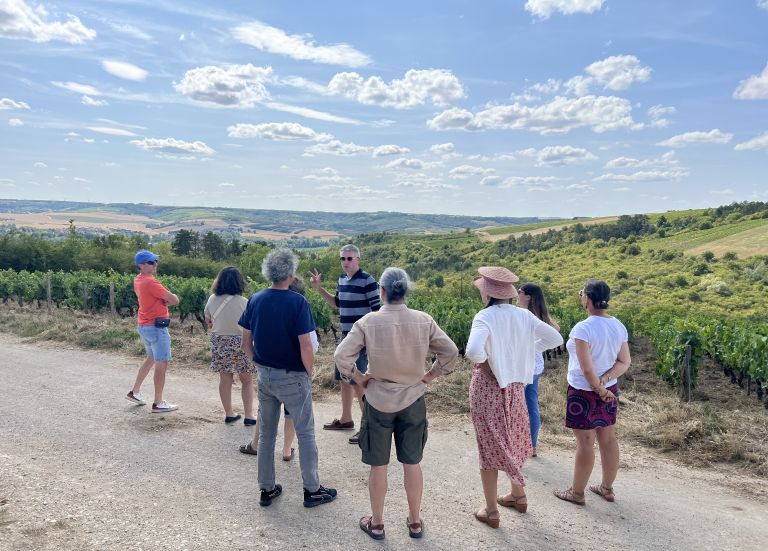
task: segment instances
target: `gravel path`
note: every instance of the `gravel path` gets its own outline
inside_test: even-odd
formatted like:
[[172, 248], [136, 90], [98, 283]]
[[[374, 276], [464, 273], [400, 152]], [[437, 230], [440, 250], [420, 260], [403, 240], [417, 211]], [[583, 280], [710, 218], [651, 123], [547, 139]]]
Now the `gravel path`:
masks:
[[[461, 417], [433, 417], [425, 459], [424, 540], [409, 540], [404, 523], [406, 511], [401, 469], [392, 465], [385, 522], [388, 537], [381, 543], [371, 541], [357, 527], [358, 518], [368, 512], [367, 469], [360, 461], [359, 450], [345, 441], [348, 435], [318, 430], [321, 482], [340, 491], [335, 503], [309, 510], [302, 507], [298, 462], [277, 462], [278, 481], [284, 485], [284, 495], [269, 508], [258, 507], [255, 458], [237, 453], [237, 446], [251, 438], [251, 430], [239, 426], [223, 426], [214, 375], [171, 368], [166, 395], [182, 407], [176, 414], [154, 415], [123, 400], [140, 362], [136, 358], [30, 343], [8, 335], [0, 335], [4, 356], [0, 380], [0, 550], [156, 550], [401, 548], [412, 545], [424, 549], [702, 549], [762, 549], [768, 538], [768, 506], [722, 485], [722, 477], [710, 472], [685, 468], [638, 449], [627, 450], [617, 484], [617, 503], [610, 504], [589, 495], [587, 507], [577, 507], [551, 497], [552, 487], [569, 482], [573, 459], [568, 452], [544, 447], [541, 456], [526, 463], [530, 509], [525, 515], [503, 510], [501, 530], [492, 530], [474, 521], [471, 515], [482, 500], [473, 430]], [[317, 426], [339, 413], [336, 402], [316, 403]], [[143, 393], [151, 395], [151, 378]]]

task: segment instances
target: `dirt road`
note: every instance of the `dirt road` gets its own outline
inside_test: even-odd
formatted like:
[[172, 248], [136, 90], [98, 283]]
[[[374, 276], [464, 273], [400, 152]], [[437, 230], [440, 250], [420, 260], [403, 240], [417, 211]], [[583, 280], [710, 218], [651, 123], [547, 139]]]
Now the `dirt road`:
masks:
[[[406, 513], [401, 471], [392, 465], [385, 521], [387, 537], [383, 543], [373, 542], [356, 527], [359, 517], [368, 512], [367, 473], [356, 448], [345, 441], [348, 435], [318, 430], [322, 483], [340, 490], [336, 502], [316, 509], [303, 509], [298, 463], [277, 461], [278, 481], [284, 485], [284, 495], [269, 508], [258, 507], [255, 458], [237, 453], [237, 446], [250, 438], [252, 432], [242, 426], [223, 426], [214, 375], [173, 368], [167, 382], [167, 397], [182, 406], [176, 414], [154, 415], [123, 400], [139, 362], [134, 358], [28, 343], [12, 336], [0, 335], [4, 358], [0, 372], [0, 500], [0, 542], [1, 550], [185, 550], [402, 548], [409, 545], [425, 549], [741, 549], [762, 549], [768, 538], [768, 505], [720, 484], [715, 474], [681, 467], [641, 450], [627, 450], [616, 486], [618, 502], [611, 504], [589, 496], [587, 507], [577, 507], [551, 497], [552, 487], [568, 483], [573, 463], [570, 453], [543, 445], [541, 456], [526, 463], [530, 509], [525, 516], [504, 509], [499, 531], [477, 523], [470, 514], [482, 503], [472, 427], [463, 418], [433, 418], [424, 464], [426, 487], [424, 499], [425, 539], [409, 541], [404, 523]], [[315, 404], [317, 426], [338, 413], [336, 402]]]

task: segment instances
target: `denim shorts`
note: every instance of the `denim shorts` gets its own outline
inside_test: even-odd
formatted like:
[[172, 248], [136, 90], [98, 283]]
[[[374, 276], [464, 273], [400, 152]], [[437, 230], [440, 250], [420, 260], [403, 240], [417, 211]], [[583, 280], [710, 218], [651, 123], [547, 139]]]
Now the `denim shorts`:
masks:
[[138, 331], [143, 343], [148, 357], [152, 357], [157, 362], [163, 362], [172, 360], [171, 347], [171, 341], [169, 332], [167, 327], [163, 328], [159, 328], [152, 325], [138, 325]]

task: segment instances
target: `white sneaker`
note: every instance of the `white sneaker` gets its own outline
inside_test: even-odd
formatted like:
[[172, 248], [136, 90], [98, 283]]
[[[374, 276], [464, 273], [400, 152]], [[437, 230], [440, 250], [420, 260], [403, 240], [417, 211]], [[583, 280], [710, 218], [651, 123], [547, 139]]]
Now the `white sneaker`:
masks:
[[127, 395], [126, 394], [126, 399], [133, 403], [137, 405], [145, 405], [146, 403], [143, 399], [141, 395], [138, 393], [134, 393], [133, 391], [129, 391]]
[[178, 405], [168, 403], [166, 400], [162, 400], [160, 403], [156, 404], [153, 403], [152, 408], [152, 413], [163, 413], [170, 412], [174, 411], [178, 409]]

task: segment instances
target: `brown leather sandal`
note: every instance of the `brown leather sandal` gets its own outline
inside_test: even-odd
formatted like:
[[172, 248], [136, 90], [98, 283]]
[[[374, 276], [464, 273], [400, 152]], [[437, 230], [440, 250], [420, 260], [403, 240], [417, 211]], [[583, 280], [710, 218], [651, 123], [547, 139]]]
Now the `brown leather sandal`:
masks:
[[[372, 523], [372, 516], [365, 516], [360, 519], [359, 524], [360, 528], [374, 540], [381, 540], [385, 539], [384, 524], [374, 525]], [[374, 533], [374, 530], [378, 531], [381, 530], [381, 533]]]
[[581, 506], [585, 505], [585, 497], [583, 492], [579, 493], [574, 491], [571, 487], [565, 490], [561, 490], [558, 488], [553, 489], [553, 494], [558, 498], [562, 500], [570, 502]]
[[500, 522], [499, 510], [489, 511], [484, 508], [479, 510], [474, 513], [475, 518], [479, 521], [486, 524], [492, 528], [499, 528]]
[[[497, 496], [497, 503], [504, 507], [513, 508], [521, 513], [526, 513], [528, 504], [526, 495], [518, 496], [514, 496], [510, 495], [508, 496]], [[526, 501], [524, 503], [520, 503], [521, 499]]]
[[411, 522], [407, 517], [406, 522], [409, 533], [409, 537], [417, 539], [422, 538], [424, 533], [424, 523], [422, 519], [415, 522]]
[[589, 486], [590, 491], [600, 496], [604, 499], [609, 502], [615, 502], [615, 495], [612, 487], [605, 487], [601, 484], [598, 485], [593, 485]]

